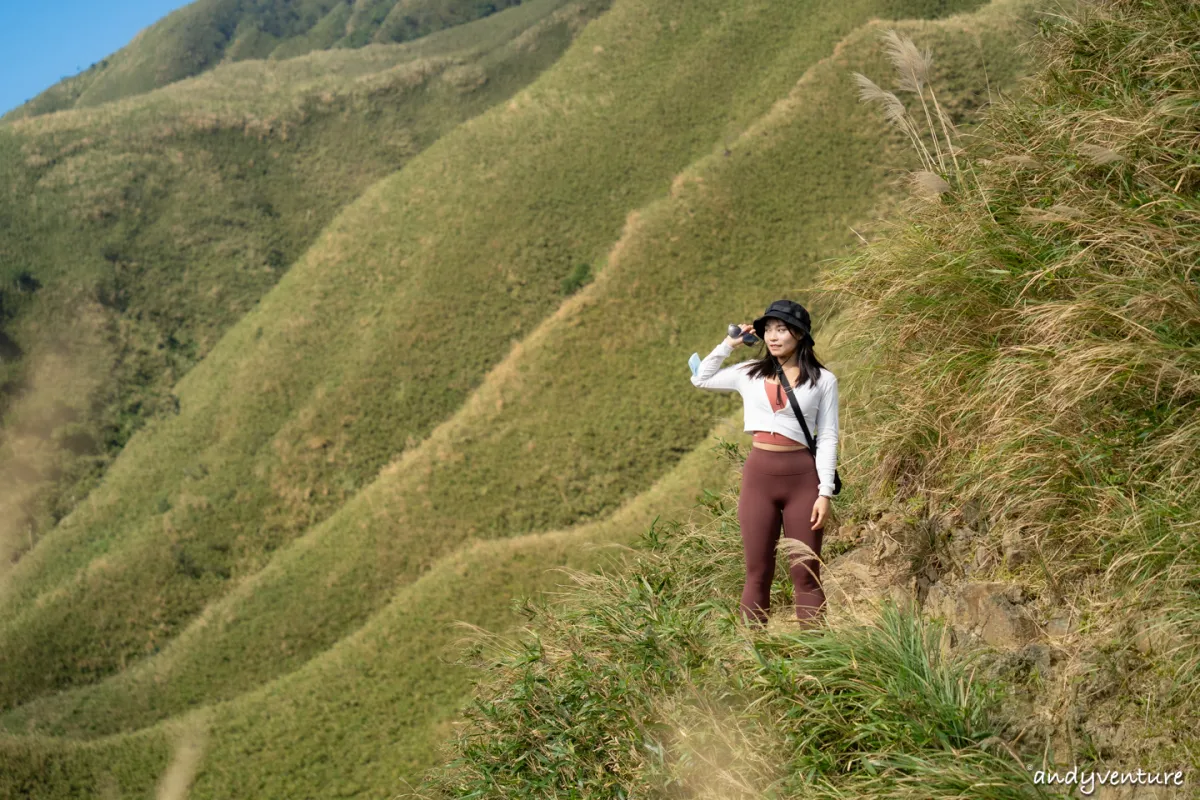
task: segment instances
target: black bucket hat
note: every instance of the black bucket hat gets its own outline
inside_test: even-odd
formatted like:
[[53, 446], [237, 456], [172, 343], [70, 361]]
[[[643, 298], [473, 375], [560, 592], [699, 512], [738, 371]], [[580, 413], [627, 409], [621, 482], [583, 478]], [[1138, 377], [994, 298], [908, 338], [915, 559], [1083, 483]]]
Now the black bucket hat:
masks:
[[753, 322], [755, 332], [760, 340], [764, 339], [765, 327], [767, 319], [772, 318], [779, 319], [792, 326], [801, 330], [807, 335], [811, 336], [811, 320], [809, 312], [801, 305], [790, 300], [777, 300], [768, 307], [764, 314]]

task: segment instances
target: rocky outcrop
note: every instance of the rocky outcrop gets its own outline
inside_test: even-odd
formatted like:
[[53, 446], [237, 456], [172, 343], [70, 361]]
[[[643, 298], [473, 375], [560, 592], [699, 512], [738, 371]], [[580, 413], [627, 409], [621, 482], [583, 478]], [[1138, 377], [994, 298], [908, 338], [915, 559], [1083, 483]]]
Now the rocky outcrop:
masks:
[[1017, 649], [1038, 637], [1039, 631], [1023, 605], [1025, 598], [1020, 586], [999, 582], [968, 582], [948, 587], [940, 583], [934, 585], [928, 593], [923, 609], [928, 615], [944, 619], [950, 626], [956, 637], [978, 637], [991, 646], [1004, 649]]
[[[1134, 697], [1168, 696], [1167, 679], [1145, 669], [1148, 658], [1184, 646], [1180, 631], [1159, 621], [1126, 631], [1105, 633], [1103, 642], [1081, 629], [1077, 609], [1057, 605], [1020, 582], [995, 579], [997, 575], [1022, 574], [1017, 567], [1030, 561], [1029, 543], [1017, 532], [1004, 535], [989, 529], [988, 521], [966, 510], [943, 528], [893, 512], [836, 530], [827, 542], [845, 551], [829, 560], [822, 571], [831, 626], [870, 620], [881, 601], [891, 600], [946, 623], [949, 646], [981, 650], [978, 677], [1000, 681], [1012, 688], [995, 714], [998, 739], [1025, 749], [1033, 762], [1045, 757], [1068, 760], [1083, 747], [1109, 765], [1145, 763], [1162, 743], [1146, 735]], [[1122, 800], [1184, 796], [1153, 786], [1095, 787], [1094, 797]]]
[[997, 552], [986, 536], [989, 523], [970, 507], [964, 508], [956, 526], [943, 531], [927, 520], [915, 521], [893, 511], [839, 533], [840, 541], [850, 540], [857, 546], [826, 564], [823, 581], [830, 606], [830, 621], [859, 617], [873, 605], [886, 598], [901, 604], [919, 607], [926, 615], [942, 619], [949, 626], [953, 642], [983, 643], [999, 649], [1017, 649], [1046, 634], [1065, 636], [1072, 631], [1069, 617], [1061, 615], [1040, 625], [1028, 603], [1031, 599], [1020, 584], [978, 579], [999, 563], [1014, 565], [1026, 557], [1016, 537], [1009, 536]]

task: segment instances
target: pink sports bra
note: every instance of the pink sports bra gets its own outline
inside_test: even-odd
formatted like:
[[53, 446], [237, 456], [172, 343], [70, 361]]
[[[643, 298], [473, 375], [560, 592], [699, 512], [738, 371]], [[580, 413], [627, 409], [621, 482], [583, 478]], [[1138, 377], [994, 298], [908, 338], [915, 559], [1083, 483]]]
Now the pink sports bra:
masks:
[[[781, 384], [772, 384], [764, 381], [764, 386], [772, 409], [778, 411], [789, 405], [789, 400]], [[762, 431], [756, 431], [753, 436], [753, 441], [757, 442], [780, 445], [798, 445], [807, 446], [802, 442], [798, 442], [781, 434]]]

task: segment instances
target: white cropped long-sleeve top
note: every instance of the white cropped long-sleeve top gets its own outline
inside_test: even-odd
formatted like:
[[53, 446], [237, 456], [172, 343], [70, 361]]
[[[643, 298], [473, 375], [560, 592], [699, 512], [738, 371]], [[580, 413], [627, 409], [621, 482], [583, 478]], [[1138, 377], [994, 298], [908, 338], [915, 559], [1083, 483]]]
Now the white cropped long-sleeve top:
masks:
[[[733, 347], [723, 341], [702, 360], [696, 374], [691, 379], [693, 386], [711, 391], [738, 392], [742, 397], [744, 408], [744, 430], [778, 433], [802, 443], [807, 441], [789, 402], [779, 411], [773, 410], [764, 387], [765, 378], [750, 378], [745, 374], [752, 362], [743, 362], [723, 369], [721, 365], [732, 352]], [[814, 436], [816, 447], [815, 461], [819, 479], [819, 496], [832, 497], [837, 459], [838, 427], [838, 387], [836, 375], [824, 368], [816, 385], [807, 384], [793, 391], [809, 430]]]

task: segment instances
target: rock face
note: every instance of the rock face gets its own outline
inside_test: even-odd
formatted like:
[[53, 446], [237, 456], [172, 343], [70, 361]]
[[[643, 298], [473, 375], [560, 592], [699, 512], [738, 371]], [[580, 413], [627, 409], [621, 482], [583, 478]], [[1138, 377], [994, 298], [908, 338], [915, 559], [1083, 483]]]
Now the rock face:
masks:
[[911, 579], [905, 570], [885, 559], [881, 559], [872, 546], [861, 546], [830, 562], [822, 572], [822, 583], [827, 599], [830, 624], [861, 618], [876, 603], [888, 598], [902, 606], [914, 603], [916, 598], [909, 587]]
[[[1100, 647], [1089, 640], [1077, 610], [1038, 593], [1036, 586], [990, 580], [998, 568], [1029, 562], [1029, 546], [1018, 528], [1005, 524], [1001, 531], [968, 505], [960, 513], [933, 524], [894, 511], [841, 529], [835, 542], [853, 544], [852, 549], [826, 563], [822, 573], [831, 626], [869, 622], [876, 615], [878, 602], [888, 599], [946, 623], [950, 647], [986, 650], [979, 654], [980, 679], [998, 680], [1015, 688], [993, 713], [999, 740], [1021, 747], [1032, 764], [1047, 756], [1064, 774], [1084, 742], [1099, 759], [1115, 768], [1120, 764], [1150, 764], [1155, 753], [1171, 751], [1166, 737], [1146, 737], [1141, 704], [1131, 702], [1128, 696], [1165, 698], [1172, 694], [1171, 681], [1145, 674], [1146, 659], [1185, 646], [1182, 633], [1164, 621], [1149, 621], [1119, 633], [1114, 646]], [[1194, 787], [1096, 786], [1092, 798], [1135, 800], [1194, 796]], [[1131, 689], [1131, 676], [1141, 676]]]
[[998, 648], [1009, 649], [1018, 648], [1031, 641], [1038, 635], [1037, 627], [1021, 605], [1024, 599], [1020, 587], [999, 582], [967, 582], [946, 590], [940, 583], [931, 588], [925, 604], [926, 613], [944, 618], [956, 631], [978, 636], [988, 644]]
[[[822, 578], [829, 604], [830, 621], [859, 616], [856, 612], [886, 598], [903, 605], [915, 603], [929, 616], [942, 618], [951, 628], [954, 640], [975, 637], [1000, 650], [1017, 650], [1040, 636], [1040, 631], [1026, 605], [1027, 599], [1022, 587], [1002, 582], [971, 580], [972, 573], [984, 572], [998, 557], [1017, 562], [1020, 548], [1010, 541], [1005, 553], [993, 553], [984, 535], [988, 525], [971, 506], [965, 507], [958, 521], [967, 523], [932, 532], [894, 512], [885, 513], [878, 519], [864, 523], [849, 533], [860, 546], [826, 564]], [[1060, 625], [1063, 635], [1071, 629], [1068, 621]]]
[[[930, 587], [922, 609], [928, 616], [942, 618], [952, 629], [955, 640], [977, 637], [987, 644], [1000, 649], [1018, 649], [1037, 638], [1040, 630], [1024, 607], [1024, 598], [1020, 587], [1000, 582], [967, 582], [948, 587], [940, 582]], [[853, 619], [879, 601], [889, 599], [902, 606], [917, 603], [918, 599], [912, 578], [902, 568], [879, 561], [870, 547], [860, 547], [832, 561], [823, 572], [823, 583], [829, 604], [830, 621]]]

